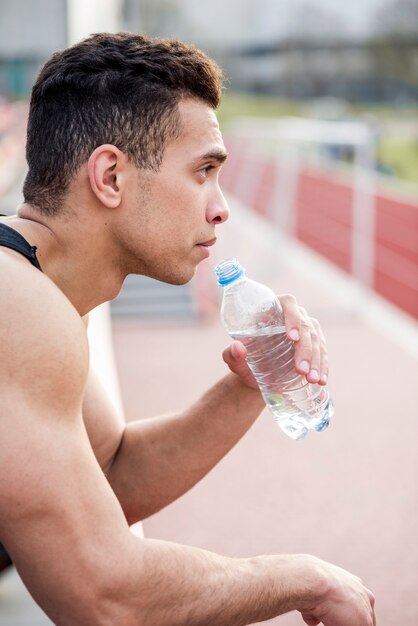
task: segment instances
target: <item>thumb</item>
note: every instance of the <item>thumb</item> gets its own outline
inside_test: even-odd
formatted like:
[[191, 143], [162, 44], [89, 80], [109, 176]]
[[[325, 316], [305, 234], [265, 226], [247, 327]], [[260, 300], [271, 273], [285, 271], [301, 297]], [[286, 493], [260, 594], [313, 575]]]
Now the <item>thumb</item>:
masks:
[[234, 371], [236, 367], [241, 365], [245, 363], [245, 359], [247, 355], [247, 351], [245, 347], [240, 341], [234, 340], [230, 346], [224, 350], [223, 354], [223, 358], [226, 364]]
[[303, 619], [308, 626], [318, 626], [321, 622], [316, 618], [310, 614], [311, 615], [303, 614], [302, 615]]
[[223, 351], [223, 359], [233, 373], [239, 376], [247, 386], [257, 390], [259, 389], [256, 381], [246, 361], [247, 351], [245, 347], [241, 342], [234, 340], [230, 346]]

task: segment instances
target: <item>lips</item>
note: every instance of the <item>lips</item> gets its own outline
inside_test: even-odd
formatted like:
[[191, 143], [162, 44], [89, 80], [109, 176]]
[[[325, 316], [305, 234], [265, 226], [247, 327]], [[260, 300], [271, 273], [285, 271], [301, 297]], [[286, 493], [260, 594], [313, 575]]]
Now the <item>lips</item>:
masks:
[[216, 237], [208, 241], [199, 243], [198, 245], [204, 246], [207, 247], [213, 246], [216, 242]]

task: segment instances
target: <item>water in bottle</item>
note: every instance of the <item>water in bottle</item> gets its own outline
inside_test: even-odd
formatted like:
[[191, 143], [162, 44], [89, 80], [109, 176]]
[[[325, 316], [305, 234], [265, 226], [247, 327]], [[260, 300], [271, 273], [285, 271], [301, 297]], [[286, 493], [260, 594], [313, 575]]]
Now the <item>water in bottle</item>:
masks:
[[219, 283], [224, 289], [221, 313], [222, 320], [231, 337], [243, 343], [247, 350], [247, 362], [257, 381], [266, 404], [282, 430], [293, 439], [303, 439], [310, 429], [320, 432], [326, 428], [333, 413], [333, 405], [327, 388], [307, 381], [306, 377], [296, 372], [294, 361], [294, 344], [286, 335], [280, 303], [271, 289], [246, 277], [245, 272], [236, 259], [228, 259], [214, 268]]

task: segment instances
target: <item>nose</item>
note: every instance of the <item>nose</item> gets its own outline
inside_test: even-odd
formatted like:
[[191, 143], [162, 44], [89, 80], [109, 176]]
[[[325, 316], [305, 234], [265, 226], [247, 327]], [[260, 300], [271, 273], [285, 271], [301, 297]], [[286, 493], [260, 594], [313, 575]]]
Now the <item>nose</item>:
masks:
[[209, 223], [221, 224], [226, 221], [229, 217], [230, 213], [228, 205], [224, 196], [220, 188], [218, 187], [216, 195], [208, 205], [206, 218]]

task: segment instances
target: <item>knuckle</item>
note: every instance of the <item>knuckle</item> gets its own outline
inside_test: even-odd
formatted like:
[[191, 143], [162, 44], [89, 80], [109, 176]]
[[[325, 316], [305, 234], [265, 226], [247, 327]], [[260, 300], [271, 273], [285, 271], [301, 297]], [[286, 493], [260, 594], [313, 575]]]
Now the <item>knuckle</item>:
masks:
[[301, 352], [308, 353], [310, 354], [312, 350], [312, 344], [311, 340], [309, 336], [305, 337], [307, 338], [302, 339], [300, 343], [301, 351]]
[[303, 318], [301, 321], [300, 326], [302, 331], [306, 331], [304, 332], [309, 333], [311, 332], [311, 327], [308, 320], [307, 320]]
[[302, 333], [300, 341], [298, 343], [295, 347], [295, 357], [300, 358], [305, 355], [308, 354], [310, 355], [311, 349], [311, 345], [310, 338], [306, 338]]
[[279, 296], [278, 295], [279, 300], [283, 303], [283, 302], [287, 304], [296, 304], [296, 297], [291, 294], [287, 293]]
[[311, 335], [311, 343], [317, 348], [319, 348], [321, 346], [321, 342], [317, 334], [313, 333]]
[[311, 343], [311, 338], [310, 333], [306, 332], [304, 332], [304, 329], [300, 329], [300, 340], [299, 345], [304, 346], [309, 345], [310, 347]]

